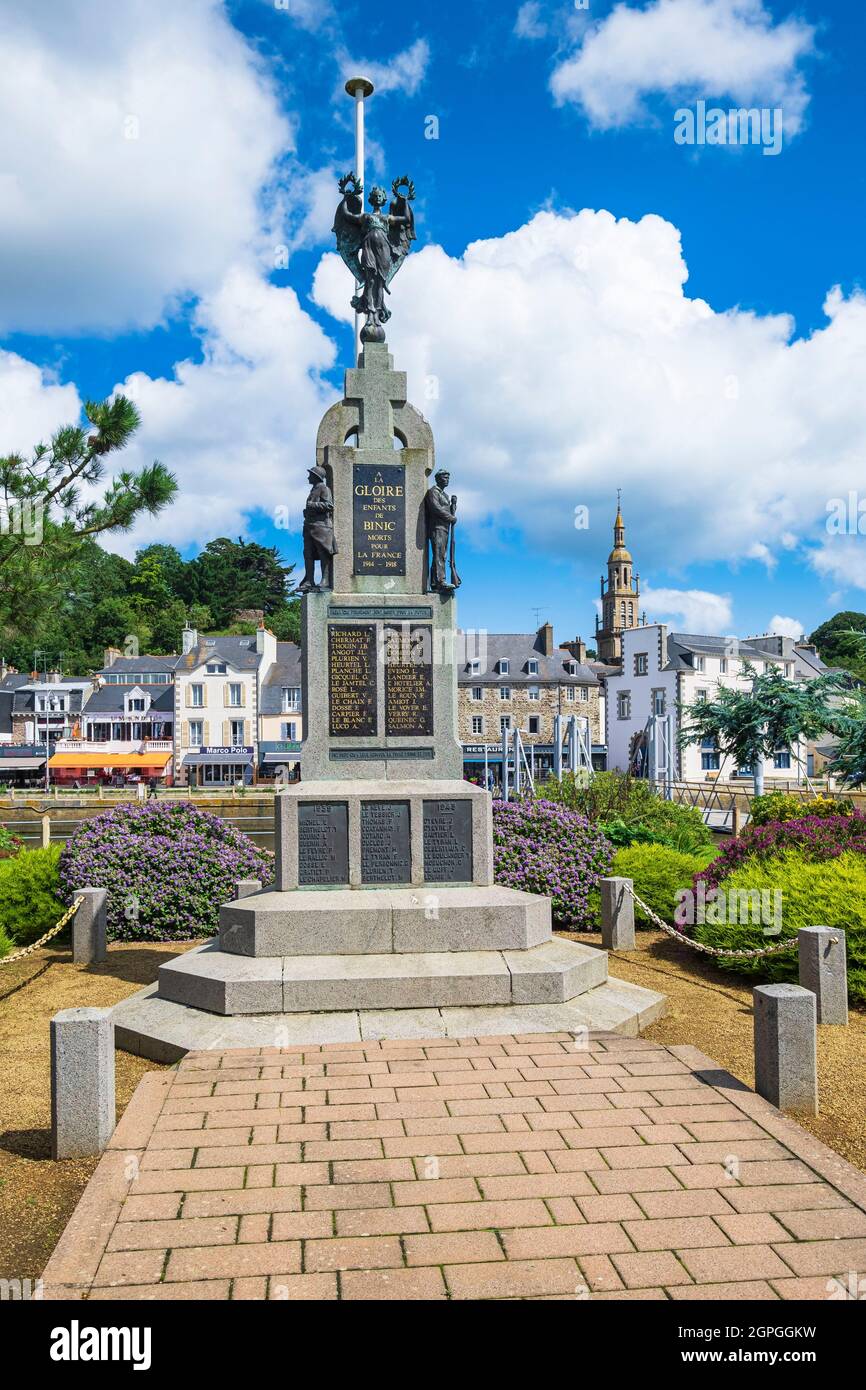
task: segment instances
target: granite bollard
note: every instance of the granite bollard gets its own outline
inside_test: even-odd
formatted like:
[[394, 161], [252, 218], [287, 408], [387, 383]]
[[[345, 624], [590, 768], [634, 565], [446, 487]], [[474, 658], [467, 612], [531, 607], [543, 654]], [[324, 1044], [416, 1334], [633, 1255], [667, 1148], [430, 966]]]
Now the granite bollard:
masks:
[[81, 905], [72, 921], [72, 946], [73, 962], [81, 965], [106, 961], [107, 951], [106, 940], [108, 891], [103, 888], [86, 887], [74, 891], [73, 898], [81, 900]]
[[235, 886], [235, 900], [246, 898], [261, 892], [262, 888], [262, 881], [257, 879], [236, 880]]
[[635, 946], [634, 902], [631, 893], [633, 883], [631, 879], [619, 877], [609, 877], [600, 879], [601, 905], [601, 928], [602, 946], [606, 949], [633, 950]]
[[114, 1130], [116, 1124], [114, 1026], [109, 1010], [82, 1007], [60, 1011], [51, 1020], [51, 1082], [52, 1158], [59, 1159], [97, 1155], [104, 1150]]
[[814, 993], [797, 985], [782, 983], [759, 986], [753, 989], [754, 1022], [755, 1087], [757, 1093], [781, 1110], [816, 1115], [818, 1111], [816, 1016], [816, 997]]
[[799, 968], [799, 984], [815, 994], [817, 1023], [823, 1025], [846, 1025], [848, 1021], [848, 1003], [846, 937], [844, 930], [822, 926], [813, 926], [798, 930]]

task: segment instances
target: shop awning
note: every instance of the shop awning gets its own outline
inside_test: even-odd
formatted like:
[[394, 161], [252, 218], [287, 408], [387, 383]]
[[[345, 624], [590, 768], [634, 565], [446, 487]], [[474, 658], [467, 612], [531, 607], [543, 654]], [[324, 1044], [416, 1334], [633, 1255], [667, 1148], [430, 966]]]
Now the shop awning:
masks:
[[31, 757], [1, 757], [0, 762], [0, 781], [4, 771], [10, 770], [14, 771], [35, 770], [44, 767], [45, 758]]
[[158, 752], [142, 754], [124, 754], [64, 752], [54, 754], [49, 761], [49, 769], [142, 769], [146, 768], [162, 771], [173, 755], [169, 752]]
[[235, 752], [208, 753], [204, 752], [191, 752], [184, 755], [183, 761], [186, 766], [216, 765], [218, 766], [247, 765], [251, 764], [253, 756], [251, 751], [247, 748], [240, 748]]

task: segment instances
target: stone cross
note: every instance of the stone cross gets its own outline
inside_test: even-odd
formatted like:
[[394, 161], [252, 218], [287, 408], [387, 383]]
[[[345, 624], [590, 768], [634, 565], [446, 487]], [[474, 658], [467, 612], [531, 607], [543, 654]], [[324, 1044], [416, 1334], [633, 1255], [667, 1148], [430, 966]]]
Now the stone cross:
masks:
[[[359, 432], [358, 447], [363, 449], [382, 448], [392, 451], [394, 436], [393, 405], [403, 406], [407, 399], [407, 373], [393, 370], [393, 359], [384, 344], [366, 344], [361, 359], [367, 369], [349, 369], [346, 374], [346, 401], [359, 403]], [[374, 365], [378, 370], [369, 370]]]

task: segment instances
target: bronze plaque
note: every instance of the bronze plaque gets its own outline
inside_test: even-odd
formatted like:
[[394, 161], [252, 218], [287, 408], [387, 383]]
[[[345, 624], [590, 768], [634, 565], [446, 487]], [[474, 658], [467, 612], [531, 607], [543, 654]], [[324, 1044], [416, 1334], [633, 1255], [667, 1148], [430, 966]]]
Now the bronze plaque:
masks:
[[408, 802], [389, 802], [372, 801], [361, 803], [361, 882], [372, 884], [407, 883], [411, 881], [410, 819]]
[[472, 833], [472, 806], [468, 799], [455, 800], [424, 800], [423, 808], [424, 882], [471, 882], [473, 874]]
[[298, 880], [300, 885], [343, 885], [349, 883], [348, 828], [348, 805], [344, 802], [301, 802], [298, 807]]
[[385, 730], [387, 736], [419, 737], [433, 735], [433, 694], [432, 627], [428, 625], [407, 625], [384, 627], [383, 634], [385, 689]]
[[358, 575], [406, 575], [406, 504], [405, 465], [399, 464], [382, 466], [355, 464], [353, 468], [353, 574]]
[[332, 737], [377, 735], [377, 678], [376, 627], [371, 624], [332, 624], [328, 623], [329, 709], [329, 732]]

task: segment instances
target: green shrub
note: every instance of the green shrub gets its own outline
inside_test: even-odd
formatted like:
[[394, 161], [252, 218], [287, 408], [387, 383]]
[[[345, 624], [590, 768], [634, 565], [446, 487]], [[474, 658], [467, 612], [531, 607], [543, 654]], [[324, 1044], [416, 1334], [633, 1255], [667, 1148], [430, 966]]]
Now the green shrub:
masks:
[[0, 930], [17, 946], [27, 946], [54, 926], [65, 909], [59, 894], [59, 872], [60, 845], [52, 845], [48, 847], [21, 851], [16, 857], [0, 860]]
[[[782, 939], [794, 937], [800, 928], [819, 924], [844, 929], [847, 937], [849, 996], [853, 1001], [866, 1002], [866, 856], [850, 851], [828, 860], [812, 861], [794, 849], [772, 859], [751, 859], [722, 881], [721, 890], [782, 890]], [[689, 929], [689, 934], [706, 944], [724, 948], [759, 949], [773, 939], [764, 936], [761, 924], [737, 924], [704, 923]], [[798, 980], [798, 955], [795, 947], [788, 952], [764, 958], [718, 959], [720, 968], [774, 982]]]
[[808, 816], [817, 816], [824, 818], [838, 816], [851, 816], [855, 808], [850, 800], [819, 795], [809, 799], [790, 793], [774, 791], [753, 798], [750, 807], [750, 824], [757, 826], [803, 819]]
[[3, 929], [0, 929], [0, 959], [8, 955], [13, 948], [13, 944]]
[[11, 857], [18, 854], [22, 847], [22, 841], [11, 833], [6, 826], [0, 824], [0, 859]]
[[[609, 873], [612, 876], [632, 878], [636, 892], [663, 921], [672, 923], [678, 890], [690, 888], [695, 874], [705, 867], [709, 857], [714, 851], [703, 851], [696, 854], [685, 854], [660, 844], [633, 844], [616, 851]], [[590, 905], [595, 921], [600, 922], [600, 895], [596, 891], [592, 896]], [[652, 926], [644, 911], [635, 905], [635, 920], [638, 925]]]
[[561, 783], [551, 777], [539, 790], [539, 796], [566, 806], [600, 825], [608, 839], [617, 846], [638, 843], [661, 844], [687, 854], [713, 848], [713, 833], [704, 823], [700, 812], [695, 808], [664, 800], [648, 781], [615, 771], [595, 773], [591, 779], [564, 775]]

